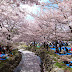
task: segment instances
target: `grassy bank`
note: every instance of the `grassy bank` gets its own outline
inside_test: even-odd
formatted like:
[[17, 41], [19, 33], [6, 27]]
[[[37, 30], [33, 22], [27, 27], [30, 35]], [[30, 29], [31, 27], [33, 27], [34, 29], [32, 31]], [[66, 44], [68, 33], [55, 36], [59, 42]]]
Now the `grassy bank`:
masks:
[[16, 49], [12, 51], [13, 55], [14, 56], [7, 58], [9, 59], [4, 60], [0, 60], [0, 69], [2, 67], [11, 60], [15, 58], [16, 55], [19, 55], [19, 53], [17, 49]]
[[[68, 72], [72, 72], [72, 68], [68, 68], [70, 67], [66, 66], [66, 64], [64, 64], [62, 60], [60, 60], [61, 57], [59, 55], [55, 54], [53, 50], [50, 49], [50, 46], [48, 52], [45, 48], [44, 49], [42, 45], [40, 48], [32, 46], [31, 47], [27, 47], [26, 49], [33, 52], [37, 55], [40, 56], [42, 61], [43, 61], [46, 71], [50, 71], [50, 69], [54, 68], [52, 67], [56, 68], [54, 67], [60, 68], [65, 71], [67, 70], [67, 72], [70, 71]], [[71, 58], [71, 57], [70, 56], [70, 58]]]

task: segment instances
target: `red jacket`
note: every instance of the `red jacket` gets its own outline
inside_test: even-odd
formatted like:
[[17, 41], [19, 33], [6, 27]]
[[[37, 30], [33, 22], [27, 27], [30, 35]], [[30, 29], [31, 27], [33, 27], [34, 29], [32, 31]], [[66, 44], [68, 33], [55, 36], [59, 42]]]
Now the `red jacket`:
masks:
[[71, 50], [72, 52], [72, 47]]

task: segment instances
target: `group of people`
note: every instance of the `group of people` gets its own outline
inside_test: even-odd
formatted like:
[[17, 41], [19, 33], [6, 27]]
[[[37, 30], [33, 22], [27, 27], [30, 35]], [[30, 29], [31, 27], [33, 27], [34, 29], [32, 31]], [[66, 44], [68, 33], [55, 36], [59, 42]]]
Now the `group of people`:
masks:
[[[66, 48], [66, 46], [68, 46], [68, 42], [60, 41], [59, 40], [53, 41], [49, 45], [52, 45], [53, 48], [55, 47], [56, 48], [56, 51], [57, 53], [65, 53], [68, 52], [68, 49]], [[61, 50], [61, 48], [62, 46], [65, 46], [65, 50], [64, 50], [64, 48]], [[60, 47], [60, 52], [59, 50], [58, 47]], [[66, 50], [66, 51], [65, 51]]]
[[[34, 45], [35, 43], [35, 47], [37, 45], [41, 45], [39, 46], [44, 45], [44, 48], [46, 48], [48, 52], [48, 47], [51, 46], [54, 48], [56, 48], [56, 52], [59, 53], [64, 53], [68, 52], [68, 48], [67, 50], [66, 46], [68, 46], [68, 42], [66, 40], [66, 42], [58, 40], [50, 42], [49, 41], [47, 42], [38, 43], [36, 42], [32, 42], [31, 45]], [[65, 46], [65, 50], [64, 51], [64, 47], [61, 51], [61, 47], [64, 46]], [[60, 47], [60, 51], [59, 52], [58, 47]]]
[[69, 64], [69, 66], [72, 66], [72, 62], [64, 61], [62, 61], [66, 64]]
[[69, 51], [65, 46], [65, 51], [63, 47], [61, 51], [60, 52], [57, 46], [55, 53], [64, 54], [65, 54]]
[[64, 46], [68, 46], [68, 42], [61, 41], [59, 40], [55, 40], [57, 41], [53, 41], [47, 44], [58, 47], [59, 45]]
[[[44, 42], [44, 49], [46, 45], [46, 47], [48, 51], [48, 46], [52, 46], [54, 48], [55, 47], [58, 51], [58, 47], [60, 47], [60, 52], [61, 52], [61, 47], [64, 46], [68, 46], [68, 42], [67, 42], [56, 40], [57, 41], [53, 41], [49, 43], [48, 41], [48, 43]], [[69, 49], [65, 48], [67, 50]], [[63, 49], [62, 51], [65, 52], [63, 51], [64, 49]]]
[[10, 46], [1, 46], [0, 44], [0, 54], [12, 54], [12, 49], [11, 51]]
[[[46, 46], [48, 52], [48, 47], [51, 46], [54, 48], [56, 48], [56, 52], [55, 50], [56, 53], [65, 54], [65, 53], [70, 52], [72, 53], [72, 47], [71, 50], [67, 50], [69, 49], [65, 46], [68, 46], [68, 42], [66, 41], [67, 42], [57, 40], [55, 41], [53, 41], [49, 43], [50, 42], [46, 43], [44, 41], [44, 48]], [[65, 48], [65, 49], [60, 47], [64, 46]], [[58, 48], [59, 46], [60, 50]]]

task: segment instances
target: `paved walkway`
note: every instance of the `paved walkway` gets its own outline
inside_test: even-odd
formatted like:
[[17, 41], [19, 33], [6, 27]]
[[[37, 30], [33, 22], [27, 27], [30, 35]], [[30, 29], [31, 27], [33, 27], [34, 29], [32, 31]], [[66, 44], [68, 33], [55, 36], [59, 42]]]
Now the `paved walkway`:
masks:
[[33, 52], [27, 51], [23, 51], [25, 50], [21, 49], [18, 51], [22, 52], [22, 59], [20, 63], [14, 71], [15, 72], [42, 72], [40, 71], [40, 67], [39, 64], [40, 66], [40, 61], [38, 56], [36, 56]]

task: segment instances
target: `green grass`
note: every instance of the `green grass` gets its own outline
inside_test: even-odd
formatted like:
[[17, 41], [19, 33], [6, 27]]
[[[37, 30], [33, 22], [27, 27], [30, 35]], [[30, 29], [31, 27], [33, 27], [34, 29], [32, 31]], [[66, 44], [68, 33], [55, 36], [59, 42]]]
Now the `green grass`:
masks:
[[18, 51], [17, 49], [12, 51], [13, 55], [14, 55], [19, 52]]
[[59, 56], [58, 59], [60, 59]]
[[1, 62], [0, 63], [0, 67], [2, 67], [7, 61], [8, 63], [8, 59], [4, 60], [0, 60]]
[[[44, 47], [42, 45], [40, 48], [32, 46], [28, 48], [30, 48], [30, 49], [34, 48], [36, 50], [35, 53], [36, 51], [40, 53], [40, 51], [44, 51], [46, 56], [47, 54], [55, 61], [57, 62], [54, 64], [55, 66], [61, 68], [65, 70], [66, 69], [71, 71], [69, 72], [72, 72], [72, 68], [67, 67], [66, 64], [65, 64], [62, 62], [60, 62], [59, 64], [58, 59], [60, 59], [60, 56], [56, 54], [55, 54], [53, 50], [52, 49], [51, 51], [49, 46], [49, 51], [48, 51], [45, 49], [47, 48], [43, 49]], [[55, 57], [56, 57], [56, 58], [55, 59]]]
[[17, 49], [13, 51], [12, 50], [13, 56], [13, 57], [9, 57], [8, 59], [4, 60], [0, 60], [1, 62], [0, 63], [0, 67], [4, 67], [2, 66], [9, 61], [16, 55], [18, 54], [18, 50]]
[[54, 57], [54, 61], [58, 61], [55, 59]]
[[63, 62], [59, 63], [58, 62], [54, 65], [60, 68], [65, 68], [66, 66]]
[[55, 65], [55, 66], [59, 66], [57, 67], [62, 68], [62, 65], [61, 64], [57, 62]]
[[0, 66], [1, 68], [5, 63], [3, 61], [1, 61]]

